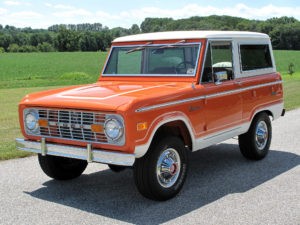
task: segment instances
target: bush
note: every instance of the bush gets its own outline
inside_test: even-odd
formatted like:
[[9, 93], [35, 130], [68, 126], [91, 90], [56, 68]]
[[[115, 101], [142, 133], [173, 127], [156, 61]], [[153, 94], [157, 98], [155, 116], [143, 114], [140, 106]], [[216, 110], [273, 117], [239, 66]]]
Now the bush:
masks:
[[19, 52], [38, 52], [38, 49], [34, 46], [28, 45], [24, 45], [19, 47]]
[[0, 53], [4, 53], [5, 51], [6, 50], [2, 47], [0, 47]]
[[38, 51], [43, 52], [54, 52], [55, 50], [52, 45], [47, 42], [44, 42], [37, 45], [37, 47]]
[[19, 45], [15, 44], [10, 44], [7, 50], [9, 51], [7, 52], [19, 52], [19, 47], [20, 49]]

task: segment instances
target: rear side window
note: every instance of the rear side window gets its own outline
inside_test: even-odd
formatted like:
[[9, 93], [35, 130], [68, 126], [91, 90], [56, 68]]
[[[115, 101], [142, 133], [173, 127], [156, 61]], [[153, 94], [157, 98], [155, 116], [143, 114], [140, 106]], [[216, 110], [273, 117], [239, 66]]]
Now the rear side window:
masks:
[[242, 71], [246, 71], [253, 70], [269, 68], [273, 67], [270, 52], [269, 45], [265, 44], [260, 44], [262, 45], [240, 45], [241, 63]]

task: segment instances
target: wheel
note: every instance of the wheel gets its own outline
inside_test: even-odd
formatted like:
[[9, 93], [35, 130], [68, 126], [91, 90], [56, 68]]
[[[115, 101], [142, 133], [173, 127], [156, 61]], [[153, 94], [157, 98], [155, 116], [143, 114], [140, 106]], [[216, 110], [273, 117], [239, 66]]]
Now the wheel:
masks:
[[255, 117], [252, 122], [248, 132], [239, 136], [238, 141], [239, 139], [239, 145], [242, 155], [248, 159], [257, 160], [263, 159], [268, 153], [271, 142], [272, 136], [272, 128], [270, 119], [267, 113], [261, 113], [256, 116]]
[[167, 200], [177, 195], [183, 185], [187, 175], [188, 163], [187, 151], [181, 139], [177, 137], [166, 137], [152, 143], [146, 155], [136, 160], [134, 167], [134, 176], [136, 185], [140, 193], [144, 196], [150, 199], [162, 201]]
[[121, 166], [117, 165], [108, 164], [108, 167], [114, 172], [120, 172], [126, 169], [126, 167], [125, 166]]
[[40, 154], [38, 154], [38, 160], [41, 167], [44, 173], [50, 177], [59, 180], [67, 180], [75, 178], [81, 175], [87, 166], [87, 162], [82, 160], [76, 159], [68, 158], [53, 156], [49, 155], [43, 156]]

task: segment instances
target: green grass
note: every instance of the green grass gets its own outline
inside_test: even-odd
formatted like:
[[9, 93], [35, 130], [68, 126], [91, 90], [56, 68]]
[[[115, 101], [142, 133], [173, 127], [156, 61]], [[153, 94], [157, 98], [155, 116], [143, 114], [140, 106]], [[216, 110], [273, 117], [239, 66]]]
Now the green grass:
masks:
[[[21, 98], [29, 93], [54, 88], [48, 86], [55, 85], [65, 85], [83, 83], [90, 83], [96, 81], [105, 59], [106, 53], [24, 53], [0, 54], [0, 139], [0, 160], [29, 156], [31, 154], [15, 150], [15, 144], [14, 139], [17, 137], [22, 137], [19, 127], [17, 105]], [[281, 72], [284, 82], [284, 89], [285, 107], [289, 110], [300, 107], [300, 51], [275, 51], [275, 57], [277, 66], [277, 70]], [[288, 65], [292, 62], [295, 66], [296, 73], [292, 75], [288, 75]]]
[[0, 148], [0, 160], [2, 160], [20, 157], [24, 157], [30, 155], [30, 153], [20, 151], [16, 151], [14, 139], [17, 137], [22, 137], [19, 124], [18, 117], [18, 103], [22, 98], [26, 94], [43, 90], [51, 88], [47, 87], [36, 87], [34, 88], [26, 88], [4, 89], [0, 89], [0, 97], [1, 95], [0, 102], [0, 134], [1, 139]]
[[10, 53], [0, 54], [0, 88], [32, 87], [75, 84], [84, 83], [90, 83], [96, 81], [100, 73], [107, 53], [99, 52], [82, 52], [66, 53], [55, 52], [51, 53]]

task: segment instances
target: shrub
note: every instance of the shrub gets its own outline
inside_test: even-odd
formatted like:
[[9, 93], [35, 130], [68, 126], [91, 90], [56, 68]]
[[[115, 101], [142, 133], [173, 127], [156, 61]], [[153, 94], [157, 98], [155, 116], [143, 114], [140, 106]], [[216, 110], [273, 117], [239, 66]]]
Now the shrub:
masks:
[[44, 42], [37, 45], [37, 47], [38, 51], [43, 52], [51, 52], [55, 51], [55, 50], [52, 45], [47, 42]]
[[10, 44], [8, 48], [8, 52], [19, 52], [19, 47], [20, 49], [19, 45], [15, 44]]

